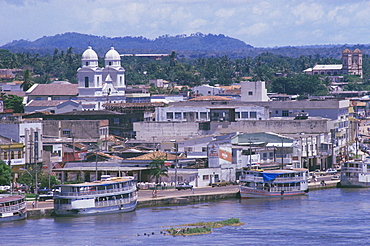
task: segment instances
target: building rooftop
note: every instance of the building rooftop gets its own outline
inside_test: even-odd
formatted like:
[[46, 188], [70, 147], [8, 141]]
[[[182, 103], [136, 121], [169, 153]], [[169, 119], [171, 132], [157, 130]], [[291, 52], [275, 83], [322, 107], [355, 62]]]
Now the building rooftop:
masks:
[[26, 93], [30, 96], [77, 96], [78, 94], [78, 85], [76, 84], [38, 84], [36, 85], [31, 87]]

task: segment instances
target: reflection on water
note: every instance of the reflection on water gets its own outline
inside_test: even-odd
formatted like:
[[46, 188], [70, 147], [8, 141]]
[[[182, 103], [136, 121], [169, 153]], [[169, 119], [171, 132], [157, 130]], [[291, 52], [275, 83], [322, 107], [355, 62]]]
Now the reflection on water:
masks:
[[[61, 217], [11, 222], [0, 224], [0, 230], [6, 232], [0, 234], [0, 245], [145, 245], [280, 245], [284, 244], [295, 245], [365, 245], [370, 243], [370, 231], [367, 225], [370, 215], [370, 205], [367, 200], [370, 194], [370, 189], [330, 189], [310, 192], [307, 196], [264, 199], [223, 200], [216, 202], [194, 204], [183, 206], [176, 206], [141, 208], [133, 212], [103, 215], [79, 217]], [[206, 235], [181, 237], [165, 236], [160, 232], [167, 227], [188, 223], [225, 220], [233, 217], [238, 218], [245, 224], [237, 227], [226, 227], [214, 229], [213, 233]]]

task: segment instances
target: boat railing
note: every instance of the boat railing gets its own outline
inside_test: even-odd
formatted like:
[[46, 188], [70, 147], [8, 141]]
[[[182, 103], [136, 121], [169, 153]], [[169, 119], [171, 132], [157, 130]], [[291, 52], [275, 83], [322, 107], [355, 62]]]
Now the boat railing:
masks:
[[[104, 207], [118, 205], [127, 204], [133, 202], [137, 200], [137, 195], [127, 198], [123, 198], [121, 199], [111, 200], [101, 201], [95, 202], [95, 207]], [[55, 208], [55, 209], [62, 210], [67, 210], [72, 209], [72, 205], [70, 204], [54, 204]]]
[[116, 189], [102, 190], [92, 191], [88, 191], [70, 192], [56, 192], [55, 195], [56, 197], [61, 196], [82, 196], [97, 195], [115, 193], [125, 191], [132, 191], [136, 189], [136, 187], [134, 186], [129, 186], [131, 187], [127, 187]]
[[342, 167], [341, 170], [343, 172], [347, 171], [354, 172], [362, 172], [363, 169], [362, 168], [350, 167]]
[[134, 197], [125, 198], [121, 199], [111, 200], [95, 202], [95, 206], [98, 207], [103, 207], [119, 205], [126, 204], [130, 203], [136, 200], [137, 200], [137, 196], [132, 196]]
[[[281, 182], [298, 181], [304, 181], [305, 179], [305, 178], [301, 176], [302, 177], [278, 177], [274, 179], [274, 182]], [[245, 182], [246, 181], [253, 182], [251, 181], [258, 182], [264, 182], [264, 181], [263, 177], [257, 177], [253, 175], [247, 175], [243, 176], [239, 179]]]
[[4, 213], [9, 212], [18, 211], [22, 209], [26, 208], [26, 203], [24, 202], [25, 203], [15, 204], [17, 205], [6, 206], [0, 207], [0, 213]]

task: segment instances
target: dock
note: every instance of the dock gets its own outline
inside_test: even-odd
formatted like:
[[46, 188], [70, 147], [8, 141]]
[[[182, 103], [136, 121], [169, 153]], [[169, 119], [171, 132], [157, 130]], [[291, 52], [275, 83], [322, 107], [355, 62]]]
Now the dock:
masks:
[[[237, 185], [229, 185], [231, 186], [217, 187], [194, 188], [194, 191], [190, 190], [179, 190], [171, 189], [158, 191], [156, 196], [153, 197], [152, 190], [138, 190], [138, 201], [137, 208], [156, 206], [183, 205], [193, 203], [222, 200], [223, 199], [239, 199], [239, 189]], [[53, 212], [53, 200], [47, 200], [49, 201], [39, 202], [33, 208], [32, 201], [27, 201], [28, 214], [28, 218], [35, 219], [42, 217], [51, 217]], [[340, 180], [325, 181], [325, 185], [319, 182], [309, 183], [309, 190], [314, 190], [336, 188]]]

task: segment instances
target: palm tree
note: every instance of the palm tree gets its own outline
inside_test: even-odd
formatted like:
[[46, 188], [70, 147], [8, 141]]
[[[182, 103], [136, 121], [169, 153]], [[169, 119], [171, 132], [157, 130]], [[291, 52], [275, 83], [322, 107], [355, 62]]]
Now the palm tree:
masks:
[[161, 181], [161, 177], [168, 177], [167, 171], [168, 173], [168, 168], [164, 165], [165, 159], [157, 158], [156, 159], [152, 159], [154, 160], [149, 164], [151, 176], [151, 180], [153, 178], [155, 178], [156, 182], [157, 183]]
[[34, 83], [32, 80], [32, 75], [30, 70], [28, 69], [24, 71], [24, 81], [21, 85], [20, 87], [23, 88], [23, 91], [27, 91]]

